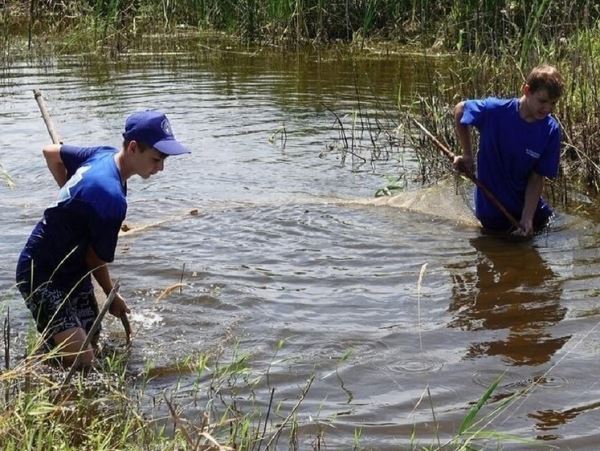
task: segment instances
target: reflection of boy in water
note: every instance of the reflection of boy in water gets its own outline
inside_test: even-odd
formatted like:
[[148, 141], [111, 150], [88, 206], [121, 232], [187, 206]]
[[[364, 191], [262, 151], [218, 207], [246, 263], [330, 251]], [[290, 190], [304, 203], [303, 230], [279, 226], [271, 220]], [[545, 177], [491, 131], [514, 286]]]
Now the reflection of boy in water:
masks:
[[[551, 115], [552, 111], [563, 92], [563, 83], [560, 74], [554, 67], [545, 65], [533, 68], [522, 88], [521, 98], [504, 99], [490, 98], [478, 100], [468, 100], [458, 103], [455, 108], [456, 131], [463, 151], [463, 155], [455, 157], [454, 164], [455, 168], [469, 173], [473, 171], [473, 156], [470, 131], [471, 126], [476, 127], [480, 134], [479, 150], [477, 154], [477, 176], [482, 183], [519, 222], [520, 227], [514, 234], [527, 236], [546, 225], [552, 213], [550, 206], [541, 198], [545, 177], [554, 178], [558, 172], [561, 134], [559, 124]], [[512, 224], [484, 194], [481, 190], [477, 188], [475, 200], [477, 217], [486, 229], [505, 232], [511, 229]]]
[[[107, 295], [112, 291], [113, 285], [107, 265], [113, 261], [119, 231], [127, 209], [126, 195], [128, 178], [134, 175], [146, 178], [163, 170], [165, 157], [190, 152], [175, 140], [167, 117], [159, 111], [144, 111], [130, 115], [126, 120], [123, 146], [120, 151], [111, 147], [91, 147], [85, 148], [68, 145], [47, 145], [43, 150], [48, 167], [60, 188], [56, 203], [45, 210], [43, 217], [34, 228], [19, 258], [16, 279], [20, 290], [37, 324], [38, 331], [43, 334], [47, 347], [60, 346], [65, 355], [62, 363], [72, 365], [98, 313], [90, 272]], [[109, 312], [119, 318], [130, 311], [120, 294], [116, 293]], [[94, 360], [94, 350], [90, 347], [82, 352], [82, 365], [87, 366]]]
[[450, 326], [472, 331], [495, 331], [508, 330], [507, 335], [500, 338], [472, 344], [467, 356], [474, 357], [483, 355], [506, 356], [513, 365], [537, 365], [548, 361], [554, 353], [562, 347], [570, 337], [554, 338], [546, 329], [564, 318], [567, 309], [560, 306], [561, 288], [555, 275], [532, 246], [508, 246], [503, 242], [491, 237], [483, 236], [470, 241], [477, 250], [476, 273], [454, 274], [453, 300], [449, 308], [455, 317]]

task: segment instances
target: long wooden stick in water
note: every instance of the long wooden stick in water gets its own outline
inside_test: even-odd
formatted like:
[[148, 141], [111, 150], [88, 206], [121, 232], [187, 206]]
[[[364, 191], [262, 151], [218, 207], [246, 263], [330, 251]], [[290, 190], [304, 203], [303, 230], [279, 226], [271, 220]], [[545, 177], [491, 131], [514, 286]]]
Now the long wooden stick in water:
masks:
[[100, 326], [102, 320], [108, 311], [119, 288], [119, 280], [114, 285], [97, 317], [94, 321], [87, 336], [67, 374], [60, 387], [64, 386], [69, 382], [75, 371], [79, 369], [79, 367], [83, 353], [90, 344]]
[[[467, 178], [473, 182], [484, 194], [490, 201], [511, 223], [515, 229], [520, 229], [520, 226], [518, 222], [510, 212], [502, 205], [488, 188], [471, 172], [463, 172]], [[456, 155], [452, 152], [442, 143], [418, 121], [414, 118], [412, 118], [413, 122], [417, 125], [424, 134], [429, 137], [432, 141], [448, 158], [452, 163]]]
[[36, 89], [32, 92], [34, 92], [34, 97], [37, 103], [41, 113], [51, 139], [54, 144], [60, 144], [60, 140], [58, 134], [55, 129], [52, 121], [47, 110], [43, 96], [41, 91]]
[[[43, 119], [45, 123], [53, 144], [60, 144], [61, 142], [59, 136], [54, 127], [54, 125], [46, 107], [44, 99], [41, 91], [36, 89], [32, 92], [34, 92], [34, 97], [38, 105]], [[131, 327], [126, 313], [124, 313], [120, 318], [122, 324], [125, 331], [127, 344], [129, 344], [131, 339]]]

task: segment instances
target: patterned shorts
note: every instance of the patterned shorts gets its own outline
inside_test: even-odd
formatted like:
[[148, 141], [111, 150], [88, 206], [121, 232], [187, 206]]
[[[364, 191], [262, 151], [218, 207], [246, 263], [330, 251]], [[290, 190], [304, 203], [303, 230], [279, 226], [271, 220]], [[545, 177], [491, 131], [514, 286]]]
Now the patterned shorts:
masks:
[[98, 314], [98, 307], [93, 288], [69, 293], [54, 287], [51, 284], [47, 286], [40, 286], [32, 293], [22, 293], [25, 299], [26, 304], [36, 322], [37, 330], [42, 334], [47, 348], [51, 350], [54, 346], [52, 337], [56, 334], [72, 328], [83, 328], [88, 334]]

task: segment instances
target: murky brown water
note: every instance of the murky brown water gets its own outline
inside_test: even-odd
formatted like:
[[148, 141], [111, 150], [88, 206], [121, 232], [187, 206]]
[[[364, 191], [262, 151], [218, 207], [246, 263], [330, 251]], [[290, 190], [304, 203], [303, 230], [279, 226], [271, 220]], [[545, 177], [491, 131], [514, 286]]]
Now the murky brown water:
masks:
[[[358, 60], [354, 65], [342, 55], [252, 54], [214, 52], [204, 48], [194, 55], [135, 57], [119, 64], [91, 63], [88, 58], [72, 57], [41, 63], [17, 62], [2, 73], [0, 109], [0, 160], [16, 181], [16, 190], [2, 188], [0, 284], [3, 302], [11, 307], [14, 328], [22, 339], [29, 315], [12, 285], [16, 257], [35, 222], [57, 192], [39, 151], [48, 138], [32, 95], [32, 88], [44, 89], [55, 123], [66, 142], [83, 145], [105, 143], [117, 146], [124, 117], [133, 110], [152, 106], [168, 111], [177, 137], [194, 150], [191, 156], [167, 160], [165, 172], [147, 181], [130, 181], [128, 225], [160, 224], [122, 236], [113, 270], [133, 311], [131, 318], [136, 334], [131, 359], [132, 372], [141, 371], [148, 360], [161, 369], [145, 391], [150, 395], [173, 389], [179, 379], [179, 403], [193, 405], [194, 377], [172, 369], [177, 361], [190, 354], [211, 350], [232, 336], [238, 340], [239, 353], [249, 353], [255, 374], [270, 372], [253, 390], [257, 405], [266, 411], [272, 386], [282, 419], [288, 414], [311, 375], [316, 377], [298, 412], [301, 442], [308, 446], [322, 429], [328, 448], [348, 449], [358, 428], [361, 445], [375, 449], [397, 449], [410, 443], [413, 430], [418, 443], [444, 443], [455, 434], [469, 407], [478, 400], [498, 375], [505, 374], [485, 413], [490, 414], [508, 395], [528, 390], [500, 414], [489, 417], [488, 429], [567, 449], [593, 449], [598, 441], [600, 387], [598, 383], [600, 234], [596, 223], [563, 213], [550, 231], [528, 243], [511, 243], [484, 236], [472, 222], [463, 220], [451, 186], [440, 186], [436, 192], [405, 195], [390, 203], [372, 200], [374, 192], [386, 183], [383, 175], [396, 173], [399, 161], [353, 166], [350, 156], [342, 167], [338, 152], [322, 152], [338, 136], [329, 107], [342, 117], [357, 110], [357, 84], [363, 113], [394, 109], [400, 83], [405, 96], [425, 88], [429, 72], [444, 62], [411, 56]], [[250, 407], [250, 389], [235, 394], [239, 408]], [[156, 301], [166, 287], [181, 282], [185, 286]], [[118, 338], [121, 326], [113, 321], [106, 328]], [[280, 134], [269, 140], [284, 125], [288, 137], [283, 147]], [[504, 439], [505, 449], [528, 447]]]

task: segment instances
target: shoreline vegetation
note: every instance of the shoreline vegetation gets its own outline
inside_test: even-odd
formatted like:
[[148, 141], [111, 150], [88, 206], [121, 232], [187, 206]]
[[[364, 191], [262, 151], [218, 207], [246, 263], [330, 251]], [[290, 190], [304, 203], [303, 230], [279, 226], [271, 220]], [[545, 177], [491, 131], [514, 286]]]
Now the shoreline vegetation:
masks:
[[[270, 381], [280, 365], [291, 363], [278, 358], [278, 354], [285, 345], [285, 340], [278, 341], [269, 362], [253, 362], [250, 354], [240, 352], [235, 337], [227, 337], [210, 353], [196, 353], [176, 360], [164, 368], [149, 361], [138, 375], [128, 371], [129, 348], [112, 341], [105, 341], [94, 368], [71, 379], [68, 371], [56, 366], [61, 350], [39, 355], [40, 340], [32, 329], [27, 339], [28, 355], [10, 368], [10, 314], [6, 311], [4, 323], [5, 367], [0, 373], [0, 441], [5, 451], [19, 451], [23, 449], [98, 450], [227, 450], [327, 449], [327, 430], [336, 426], [337, 414], [326, 417], [302, 412], [303, 403], [317, 374], [308, 374], [295, 395], [280, 394]], [[489, 424], [537, 386], [537, 380], [522, 390], [493, 401], [502, 376], [498, 376], [476, 402], [465, 402], [465, 415], [454, 433], [441, 436], [436, 426], [427, 439], [415, 436], [399, 437], [398, 445], [405, 449], [424, 451], [447, 449], [468, 451], [493, 442], [498, 450], [503, 443], [537, 444], [534, 440], [492, 431]], [[361, 444], [362, 430], [358, 424], [353, 436], [349, 436], [345, 448], [354, 450], [372, 449]], [[160, 392], [149, 393], [146, 385], [156, 377], [172, 382]], [[437, 423], [430, 389], [426, 386], [417, 405], [431, 405], [433, 422]], [[336, 360], [340, 368], [352, 354], [348, 350]]]
[[[400, 153], [406, 142], [418, 153], [423, 184], [447, 170], [428, 139], [417, 132], [410, 119], [415, 117], [452, 150], [457, 148], [450, 111], [459, 98], [490, 95], [511, 96], [518, 93], [527, 70], [541, 62], [551, 63], [561, 70], [568, 88], [556, 111], [564, 130], [560, 179], [549, 185], [549, 195], [566, 208], [580, 208], [568, 193], [577, 190], [595, 197], [600, 189], [600, 24], [600, 5], [588, 0], [575, 0], [570, 2], [469, 0], [460, 2], [447, 0], [230, 0], [63, 0], [15, 0], [4, 2], [0, 13], [2, 62], [6, 68], [14, 58], [97, 52], [115, 59], [136, 51], [173, 51], [169, 39], [182, 34], [194, 41], [201, 33], [216, 32], [244, 43], [290, 51], [345, 45], [349, 56], [358, 51], [389, 53], [393, 49], [455, 55], [461, 66], [453, 71], [432, 74], [428, 96], [416, 98], [410, 105], [398, 104], [398, 127], [404, 130], [404, 143], [396, 143]], [[102, 357], [95, 377], [81, 378], [69, 385], [66, 397], [56, 400], [57, 374], [48, 374], [45, 358], [32, 356], [10, 360], [10, 318], [4, 311], [4, 368], [0, 374], [0, 441], [6, 449], [269, 449], [288, 444], [290, 449], [302, 448], [299, 443], [311, 443], [316, 450], [325, 445], [327, 435], [318, 423], [314, 437], [299, 437], [299, 409], [313, 379], [299, 389], [297, 399], [282, 405], [274, 388], [265, 399], [256, 399], [252, 386], [269, 374], [270, 365], [257, 375], [249, 356], [236, 354], [235, 343], [224, 344], [230, 352], [215, 356], [195, 355], [163, 371], [181, 375], [197, 375], [194, 393], [187, 406], [177, 404], [177, 385], [159, 401], [168, 418], [154, 418], [144, 400], [145, 381], [162, 373], [150, 367], [139, 379], [128, 373], [125, 350]], [[473, 449], [483, 440], [511, 443], [519, 439], [482, 428], [513, 399], [493, 406], [481, 424], [475, 419], [494, 391], [496, 381], [469, 412], [449, 443], [434, 437], [427, 446], [419, 437], [407, 437], [411, 449]], [[236, 401], [241, 386], [255, 403], [253, 408], [244, 413]], [[347, 442], [355, 449], [361, 449], [359, 428]], [[186, 407], [197, 413], [195, 423], [185, 416]], [[0, 181], [8, 183], [10, 179], [0, 166]], [[147, 37], [160, 36], [160, 47]], [[380, 158], [375, 147], [367, 158]], [[16, 347], [31, 350], [34, 346], [21, 343]]]
[[187, 28], [225, 32], [248, 42], [288, 44], [326, 44], [336, 42], [359, 42], [364, 39], [384, 40], [401, 44], [463, 52], [502, 54], [508, 49], [518, 50], [521, 63], [526, 61], [531, 51], [540, 46], [555, 47], [586, 29], [594, 28], [600, 15], [600, 6], [589, 0], [575, 0], [571, 2], [553, 2], [549, 0], [513, 1], [471, 0], [460, 2], [453, 0], [261, 0], [149, 0], [143, 2], [136, 0], [14, 0], [4, 4], [2, 15], [5, 37], [25, 32], [30, 45], [54, 36], [78, 33], [93, 38], [92, 45], [113, 45], [122, 50], [135, 35], [164, 32]]

